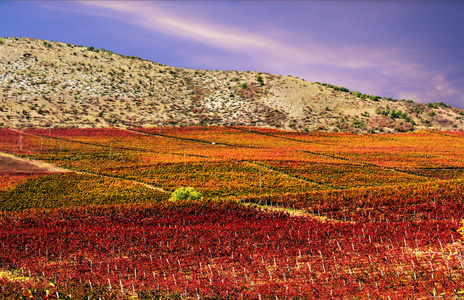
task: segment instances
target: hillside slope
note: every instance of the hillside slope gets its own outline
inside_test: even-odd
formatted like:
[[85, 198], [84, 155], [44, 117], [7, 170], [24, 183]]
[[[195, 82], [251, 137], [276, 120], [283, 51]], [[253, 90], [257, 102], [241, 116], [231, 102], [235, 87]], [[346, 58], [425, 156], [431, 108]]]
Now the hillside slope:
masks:
[[91, 127], [215, 125], [250, 125], [302, 130], [368, 132], [403, 131], [425, 129], [448, 130], [464, 130], [462, 119], [464, 111], [441, 104], [421, 104], [410, 101], [379, 98], [320, 83], [309, 82], [293, 77], [251, 72], [198, 70], [172, 67], [134, 57], [123, 56], [106, 50], [27, 38], [3, 38], [0, 47], [0, 125], [17, 128], [24, 127]]

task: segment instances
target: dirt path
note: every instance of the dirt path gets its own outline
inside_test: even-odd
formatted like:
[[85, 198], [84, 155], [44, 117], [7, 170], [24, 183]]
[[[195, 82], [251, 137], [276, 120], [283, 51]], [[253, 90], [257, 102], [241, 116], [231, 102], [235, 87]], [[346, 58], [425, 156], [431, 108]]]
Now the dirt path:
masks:
[[129, 182], [139, 185], [143, 186], [150, 189], [157, 190], [161, 192], [170, 194], [171, 192], [164, 189], [160, 187], [155, 186], [139, 181], [131, 179], [122, 178], [122, 177], [111, 176], [103, 174], [94, 173], [81, 171], [75, 170], [66, 170], [69, 172], [74, 172], [74, 173], [90, 175], [98, 177], [111, 178]]
[[309, 213], [302, 210], [289, 208], [280, 207], [254, 204], [244, 202], [246, 203], [241, 203], [246, 206], [258, 207], [266, 211], [277, 212], [281, 212], [288, 213], [290, 216], [295, 217], [307, 217], [315, 219], [321, 222], [331, 222], [350, 223], [354, 223], [356, 222], [349, 221], [345, 221], [334, 219], [324, 216], [319, 216], [315, 214]]
[[108, 176], [108, 175], [85, 172], [57, 167], [45, 162], [33, 160], [17, 157], [11, 154], [0, 152], [0, 175], [3, 173], [25, 173], [29, 174], [54, 173], [62, 173], [71, 172], [84, 174], [102, 177], [113, 178], [123, 180], [144, 186], [147, 188], [157, 190], [166, 193], [170, 193], [170, 192], [159, 187], [154, 186], [146, 183], [134, 180], [116, 177]]
[[70, 172], [69, 170], [53, 166], [53, 165], [44, 162], [20, 158], [10, 154], [0, 152], [0, 173], [57, 173]]
[[346, 188], [327, 184], [307, 179], [282, 171], [277, 168], [272, 167], [263, 163], [261, 163], [250, 161], [246, 162], [251, 165], [267, 169], [268, 171], [280, 174], [280, 175], [288, 177], [297, 180], [309, 183], [317, 184], [318, 185], [328, 187], [334, 189], [342, 190]]

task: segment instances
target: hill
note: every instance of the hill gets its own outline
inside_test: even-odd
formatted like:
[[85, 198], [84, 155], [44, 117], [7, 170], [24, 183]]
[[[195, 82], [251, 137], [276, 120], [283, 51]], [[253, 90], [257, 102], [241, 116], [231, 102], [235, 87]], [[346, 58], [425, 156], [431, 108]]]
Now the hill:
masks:
[[419, 130], [424, 129], [455, 131], [464, 129], [462, 121], [464, 111], [441, 103], [426, 104], [367, 95], [344, 88], [316, 82], [310, 82], [294, 77], [255, 72], [197, 70], [172, 67], [135, 57], [119, 55], [107, 50], [28, 38], [3, 38], [0, 47], [0, 127], [65, 127], [100, 127], [214, 125], [248, 125], [312, 131], [386, 132]]

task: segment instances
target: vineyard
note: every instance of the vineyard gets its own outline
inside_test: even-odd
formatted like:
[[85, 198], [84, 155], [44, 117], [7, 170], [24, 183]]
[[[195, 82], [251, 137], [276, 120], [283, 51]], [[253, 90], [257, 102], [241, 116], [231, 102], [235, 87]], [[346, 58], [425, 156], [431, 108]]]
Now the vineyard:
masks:
[[[464, 205], [464, 134], [459, 132], [422, 132], [376, 135], [359, 135], [344, 133], [301, 133], [251, 127], [210, 127], [103, 129], [0, 129], [0, 152], [31, 161], [51, 164], [69, 172], [0, 172], [0, 295], [2, 299], [30, 298], [35, 299], [456, 299], [464, 297], [464, 240], [460, 231]], [[170, 201], [170, 196], [178, 187], [192, 187], [204, 196], [199, 200]]]

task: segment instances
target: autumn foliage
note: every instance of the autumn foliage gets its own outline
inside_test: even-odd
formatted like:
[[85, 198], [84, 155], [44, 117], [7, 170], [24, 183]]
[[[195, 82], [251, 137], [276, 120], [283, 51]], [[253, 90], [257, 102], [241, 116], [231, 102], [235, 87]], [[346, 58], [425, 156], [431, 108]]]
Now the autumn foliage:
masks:
[[[0, 281], [2, 298], [71, 299], [151, 299], [156, 298], [189, 299], [450, 299], [464, 296], [464, 262], [460, 228], [464, 209], [463, 136], [457, 133], [425, 132], [389, 135], [307, 134], [255, 128], [209, 127], [203, 128], [137, 128], [133, 131], [109, 129], [28, 130], [22, 133], [23, 149], [19, 149], [19, 133], [8, 129], [0, 129], [0, 146], [3, 151], [30, 158], [43, 160], [76, 171], [73, 173], [36, 175], [0, 174]], [[169, 201], [172, 192], [183, 186], [192, 187], [204, 196], [201, 200]]]

